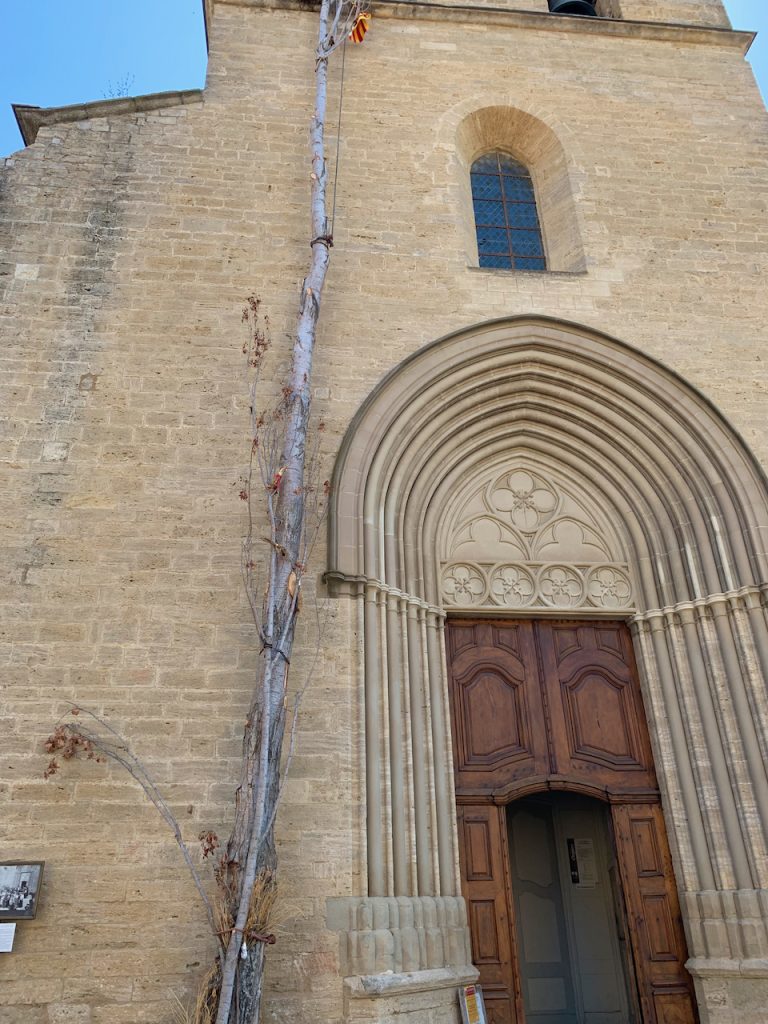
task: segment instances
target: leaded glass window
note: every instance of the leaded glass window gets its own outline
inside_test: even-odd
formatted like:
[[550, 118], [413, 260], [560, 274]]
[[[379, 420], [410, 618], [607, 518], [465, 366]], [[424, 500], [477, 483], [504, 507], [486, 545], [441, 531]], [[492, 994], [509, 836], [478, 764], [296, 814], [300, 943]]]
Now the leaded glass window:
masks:
[[529, 270], [547, 270], [532, 181], [527, 168], [504, 153], [494, 152], [481, 157], [471, 166], [471, 182], [480, 266], [506, 269]]

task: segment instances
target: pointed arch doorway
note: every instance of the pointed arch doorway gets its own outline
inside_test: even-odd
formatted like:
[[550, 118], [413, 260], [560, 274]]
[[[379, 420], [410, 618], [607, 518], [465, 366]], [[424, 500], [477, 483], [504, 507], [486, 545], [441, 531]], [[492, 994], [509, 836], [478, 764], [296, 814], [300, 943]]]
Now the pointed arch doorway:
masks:
[[696, 1021], [691, 981], [685, 967], [687, 952], [648, 733], [629, 634], [621, 621], [455, 619], [448, 622], [446, 633], [462, 890], [466, 900], [474, 963], [480, 971], [490, 1024], [690, 1024]]
[[[327, 583], [331, 593], [346, 602], [360, 715], [360, 838], [357, 882], [353, 894], [328, 902], [329, 923], [342, 934], [343, 971], [363, 986], [458, 984], [474, 977], [461, 881], [445, 644], [445, 620], [476, 615], [620, 620], [630, 625], [691, 958], [688, 963], [703, 1021], [723, 1021], [723, 1005], [768, 1005], [768, 716], [764, 699], [768, 680], [768, 546], [768, 480], [742, 440], [710, 402], [675, 373], [627, 345], [585, 327], [540, 317], [517, 317], [474, 326], [429, 344], [396, 366], [370, 394], [349, 426], [338, 454], [331, 491]], [[681, 1024], [663, 984], [653, 994], [656, 1024]], [[614, 820], [622, 803], [602, 794]], [[635, 845], [653, 830], [647, 826], [628, 840]], [[662, 954], [652, 962], [660, 970], [668, 962]]]

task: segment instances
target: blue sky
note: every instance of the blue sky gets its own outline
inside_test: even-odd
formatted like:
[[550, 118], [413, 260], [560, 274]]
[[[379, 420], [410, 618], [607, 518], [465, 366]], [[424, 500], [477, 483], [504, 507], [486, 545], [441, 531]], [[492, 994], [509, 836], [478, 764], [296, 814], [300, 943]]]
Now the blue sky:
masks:
[[[0, 157], [21, 148], [22, 143], [11, 109], [11, 103], [52, 106], [102, 99], [127, 87], [130, 95], [203, 86], [206, 60], [201, 0], [37, 0], [0, 0], [2, 11], [2, 41], [0, 45]], [[734, 27], [757, 30], [761, 33], [752, 49], [751, 58], [764, 95], [768, 97], [768, 5], [765, 0], [725, 0]]]
[[0, 155], [5, 155], [23, 146], [10, 105], [14, 103], [44, 106], [55, 106], [102, 99], [126, 84], [130, 95], [199, 87], [205, 83], [206, 52], [201, 0], [37, 0], [0, 0], [1, 17], [0, 68]]

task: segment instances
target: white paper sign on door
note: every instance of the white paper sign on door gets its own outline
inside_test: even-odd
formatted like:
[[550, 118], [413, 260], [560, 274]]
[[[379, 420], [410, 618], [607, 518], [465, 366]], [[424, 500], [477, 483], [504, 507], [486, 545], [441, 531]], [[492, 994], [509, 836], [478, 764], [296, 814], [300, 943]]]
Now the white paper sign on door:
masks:
[[567, 843], [571, 879], [572, 883], [578, 886], [588, 888], [596, 887], [598, 883], [597, 865], [593, 839], [589, 838], [568, 838]]

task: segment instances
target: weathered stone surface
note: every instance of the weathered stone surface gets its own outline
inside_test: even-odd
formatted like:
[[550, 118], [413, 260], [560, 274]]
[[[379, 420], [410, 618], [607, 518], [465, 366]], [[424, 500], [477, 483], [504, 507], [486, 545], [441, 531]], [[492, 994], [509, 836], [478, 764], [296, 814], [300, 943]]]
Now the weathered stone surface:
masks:
[[[169, 1024], [176, 996], [187, 1001], [210, 961], [214, 944], [174, 843], [136, 786], [112, 767], [77, 762], [44, 783], [42, 742], [72, 700], [95, 708], [129, 739], [169, 799], [192, 846], [203, 827], [226, 835], [243, 721], [259, 647], [240, 582], [240, 541], [245, 522], [237, 484], [249, 450], [240, 312], [245, 296], [257, 293], [270, 317], [274, 342], [264, 399], [277, 392], [286, 367], [298, 290], [308, 257], [308, 133], [316, 25], [314, 12], [219, 0], [210, 19], [211, 62], [203, 99], [143, 110], [101, 104], [82, 119], [41, 124], [35, 143], [0, 166], [0, 501], [1, 855], [48, 862], [38, 918], [18, 925], [15, 952], [0, 958], [0, 1021], [4, 1024]], [[324, 479], [354, 413], [382, 376], [427, 342], [473, 324], [521, 314], [560, 317], [615, 336], [681, 374], [726, 415], [766, 466], [766, 432], [766, 116], [737, 36], [719, 31], [728, 22], [718, 1], [622, 0], [604, 12], [654, 24], [575, 24], [573, 19], [377, 11], [364, 45], [347, 50], [333, 261], [321, 324], [315, 386]], [[456, 1015], [455, 988], [351, 998], [343, 985], [339, 937], [326, 924], [326, 900], [365, 896], [364, 781], [361, 772], [360, 626], [355, 601], [324, 603], [318, 640], [311, 609], [293, 667], [294, 688], [310, 673], [279, 830], [283, 890], [277, 944], [269, 958], [267, 1020], [297, 1024], [376, 1021], [436, 1024]], [[552, 274], [479, 270], [467, 197], [468, 119], [492, 107], [482, 131], [491, 131], [506, 110], [532, 160], [551, 136], [563, 157], [540, 211], [548, 247], [565, 230], [581, 261]], [[768, 987], [757, 971], [742, 977], [734, 958], [722, 976], [696, 978], [706, 1024], [764, 1024]], [[714, 948], [728, 947], [726, 912], [716, 900], [693, 920]], [[743, 946], [757, 945], [757, 911], [745, 905], [736, 917]], [[321, 535], [304, 603], [310, 610], [326, 558]], [[329, 139], [333, 162], [340, 65], [332, 67]], [[509, 7], [545, 14], [544, 0]], [[571, 205], [559, 203], [556, 186], [569, 190]]]

